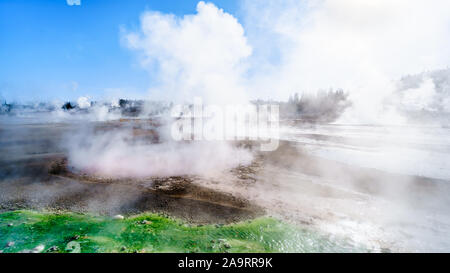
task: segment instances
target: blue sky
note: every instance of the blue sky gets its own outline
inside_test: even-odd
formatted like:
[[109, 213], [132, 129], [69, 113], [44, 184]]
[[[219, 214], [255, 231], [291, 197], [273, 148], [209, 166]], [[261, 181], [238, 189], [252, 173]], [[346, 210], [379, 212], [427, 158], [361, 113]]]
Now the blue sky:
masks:
[[[9, 101], [62, 100], [75, 99], [80, 96], [88, 95], [100, 98], [112, 90], [124, 90], [131, 95], [145, 94], [151, 84], [148, 72], [141, 68], [136, 58], [136, 54], [123, 46], [120, 41], [120, 27], [130, 30], [139, 28], [139, 15], [146, 10], [155, 10], [180, 16], [194, 13], [198, 0], [135, 0], [131, 1], [115, 0], [81, 0], [81, 5], [68, 5], [65, 0], [0, 0], [0, 98]], [[237, 0], [221, 0], [210, 2], [239, 18]]]
[[[286, 99], [295, 92], [315, 92], [322, 89], [341, 88], [373, 105], [374, 95], [380, 102], [395, 91], [389, 83], [404, 75], [448, 67], [450, 58], [450, 14], [450, 0], [423, 1], [419, 0], [398, 1], [380, 0], [375, 4], [370, 1], [245, 0], [210, 0], [214, 5], [203, 5], [203, 13], [197, 11], [198, 0], [81, 0], [81, 5], [68, 5], [66, 0], [0, 0], [0, 100], [24, 102], [55, 100], [74, 100], [82, 96], [89, 96], [92, 100], [126, 98], [157, 98], [158, 92], [172, 99], [203, 95], [213, 97], [226, 94], [230, 97], [244, 94], [251, 98]], [[174, 15], [186, 24], [169, 27], [172, 17], [165, 15], [161, 18], [147, 18], [145, 34], [140, 31], [140, 17], [146, 9]], [[145, 40], [134, 39], [135, 44], [122, 42], [130, 34], [136, 33]], [[233, 15], [238, 21], [217, 11], [216, 6]], [[181, 18], [186, 14], [197, 14], [188, 18]], [[253, 51], [247, 53], [248, 45]]]

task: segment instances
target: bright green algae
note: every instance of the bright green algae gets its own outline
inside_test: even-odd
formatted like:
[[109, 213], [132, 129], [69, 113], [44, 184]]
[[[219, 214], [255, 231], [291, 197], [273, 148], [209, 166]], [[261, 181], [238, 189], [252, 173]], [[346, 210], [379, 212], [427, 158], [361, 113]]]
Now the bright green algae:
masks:
[[265, 217], [229, 225], [189, 225], [179, 220], [168, 218], [162, 215], [145, 213], [129, 217], [122, 220], [115, 220], [110, 217], [71, 213], [38, 212], [34, 211], [20, 210], [0, 213], [0, 248], [4, 253], [30, 250], [39, 245], [45, 246], [43, 252], [71, 252], [79, 246], [78, 250], [82, 252], [229, 252], [358, 252], [366, 250], [355, 246], [343, 239], [332, 238], [304, 228], [300, 228], [269, 217]]

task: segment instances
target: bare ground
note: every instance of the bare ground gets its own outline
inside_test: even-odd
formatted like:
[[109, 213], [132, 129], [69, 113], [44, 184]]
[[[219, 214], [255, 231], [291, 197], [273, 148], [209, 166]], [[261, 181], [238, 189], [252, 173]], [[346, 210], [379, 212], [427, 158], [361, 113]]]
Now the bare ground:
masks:
[[[410, 251], [412, 249], [427, 251], [450, 249], [448, 241], [442, 239], [450, 229], [447, 210], [450, 205], [450, 191], [447, 181], [388, 173], [373, 169], [357, 167], [313, 156], [303, 151], [301, 146], [291, 142], [281, 142], [277, 151], [264, 153], [255, 151], [255, 157], [251, 165], [238, 167], [213, 177], [188, 176], [166, 177], [153, 177], [137, 179], [94, 177], [67, 168], [64, 149], [59, 146], [63, 135], [75, 129], [66, 124], [12, 126], [0, 128], [0, 210], [27, 208], [66, 210], [106, 214], [133, 213], [148, 211], [163, 213], [184, 219], [192, 223], [229, 223], [268, 214], [302, 225], [310, 225], [335, 235], [349, 236], [358, 243], [371, 244], [374, 248]], [[156, 140], [154, 131], [137, 127], [134, 131], [136, 136]], [[108, 130], [112, 127], [123, 126], [123, 122], [99, 124], [97, 130]], [[258, 147], [253, 143], [238, 143], [250, 149]]]

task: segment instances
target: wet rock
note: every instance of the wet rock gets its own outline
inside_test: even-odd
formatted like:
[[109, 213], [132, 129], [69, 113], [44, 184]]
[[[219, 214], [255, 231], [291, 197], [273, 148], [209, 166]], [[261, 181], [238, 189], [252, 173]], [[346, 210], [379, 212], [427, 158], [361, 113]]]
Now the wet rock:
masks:
[[123, 220], [124, 218], [125, 217], [119, 214], [112, 217], [114, 218], [112, 219], [117, 220]]

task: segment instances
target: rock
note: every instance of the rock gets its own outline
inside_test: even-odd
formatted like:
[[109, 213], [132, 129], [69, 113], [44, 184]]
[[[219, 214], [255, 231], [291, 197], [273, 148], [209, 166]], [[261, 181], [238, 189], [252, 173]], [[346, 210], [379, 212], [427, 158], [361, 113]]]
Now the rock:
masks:
[[41, 245], [36, 246], [36, 247], [31, 250], [32, 253], [38, 253], [42, 252], [45, 248], [45, 246], [41, 244]]
[[113, 218], [113, 219], [118, 220], [123, 220], [124, 218], [125, 217], [119, 214], [117, 216], [116, 214]]
[[223, 246], [228, 249], [232, 247], [231, 246], [229, 243], [224, 243], [224, 245]]
[[13, 223], [9, 223], [8, 226], [9, 227], [13, 226]]
[[122, 246], [120, 250], [122, 251], [126, 251], [128, 249], [124, 246]]
[[15, 246], [13, 245], [16, 243], [13, 242], [8, 242], [6, 246], [9, 247]]
[[143, 220], [142, 219], [141, 224], [149, 225], [147, 224], [152, 224], [152, 222], [147, 220]]
[[76, 240], [77, 240], [81, 237], [78, 235], [76, 235], [70, 238], [71, 241]]

